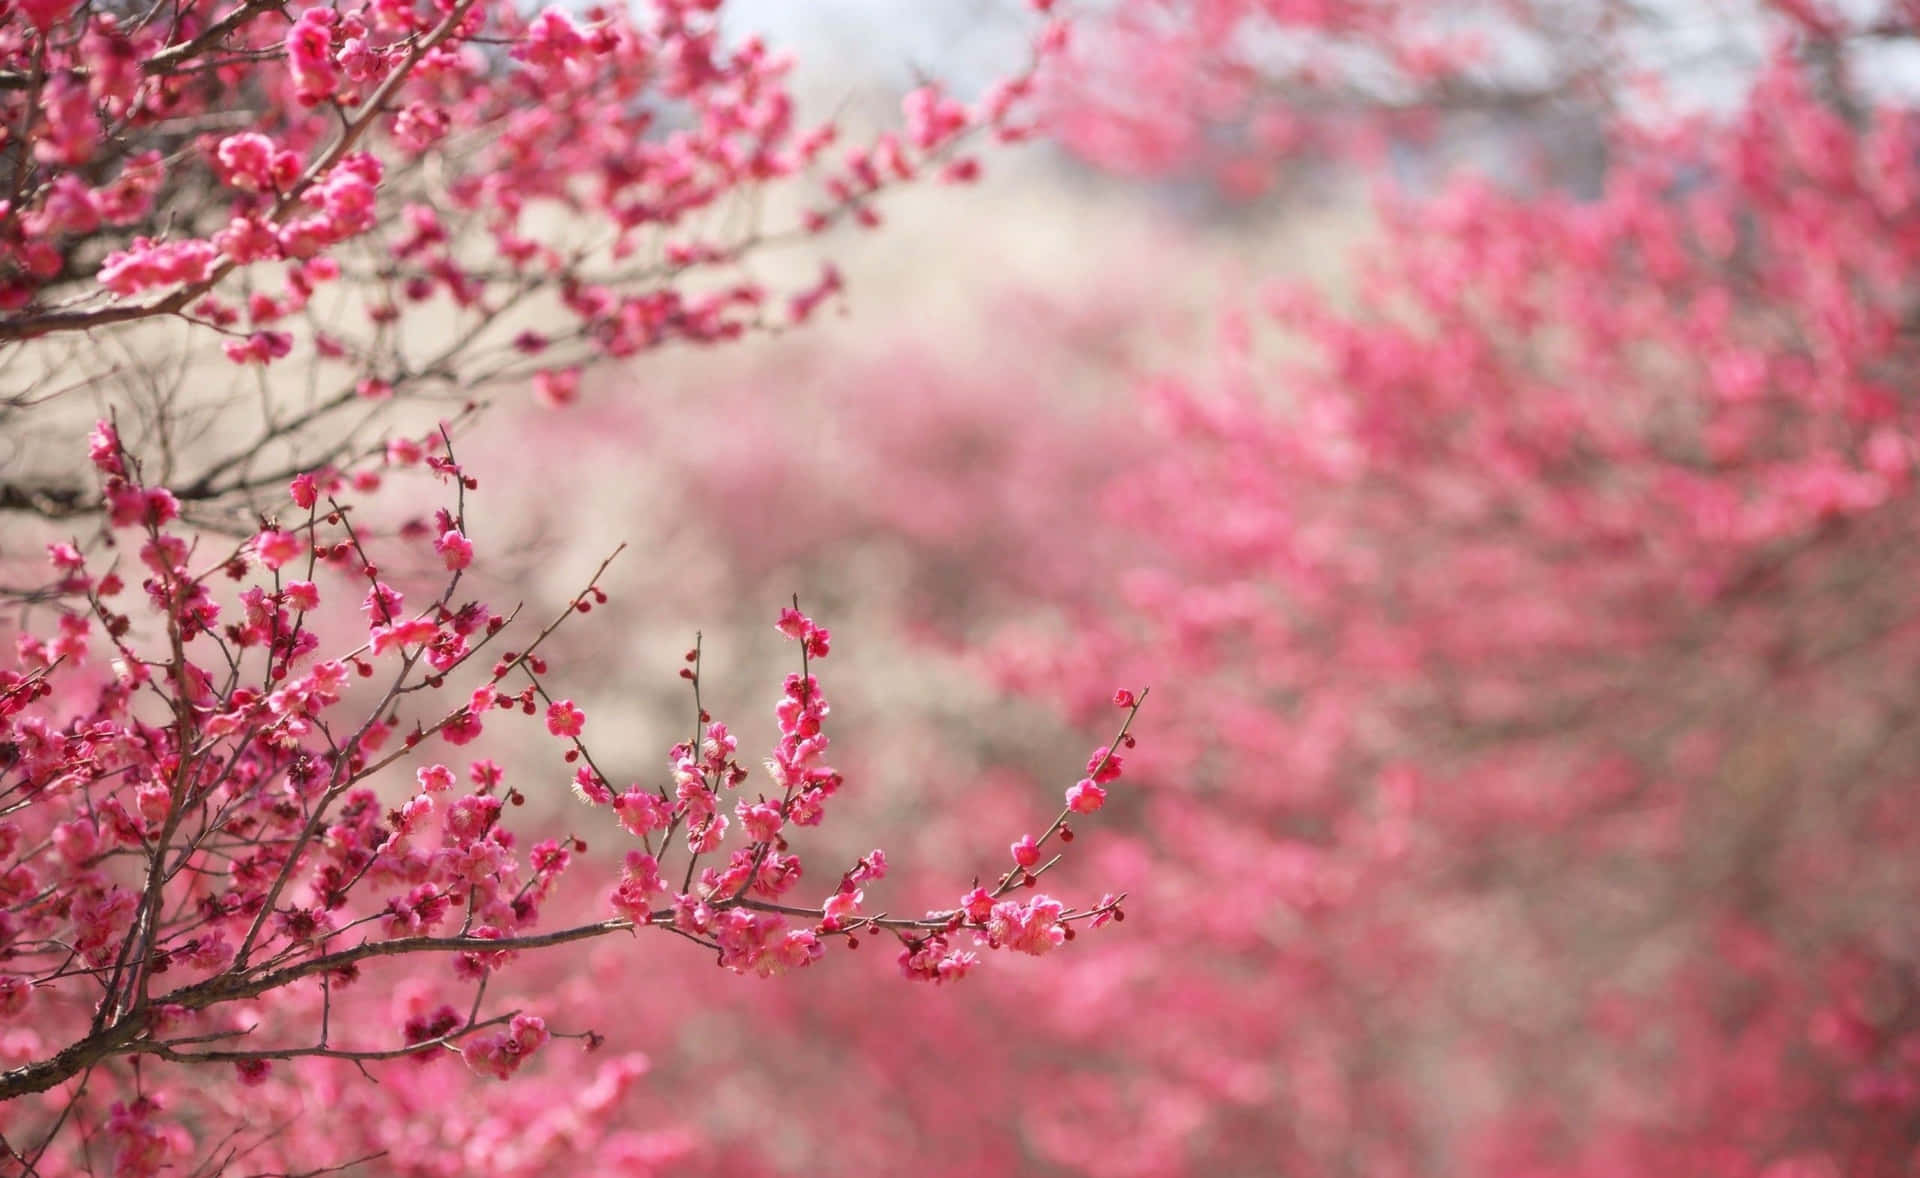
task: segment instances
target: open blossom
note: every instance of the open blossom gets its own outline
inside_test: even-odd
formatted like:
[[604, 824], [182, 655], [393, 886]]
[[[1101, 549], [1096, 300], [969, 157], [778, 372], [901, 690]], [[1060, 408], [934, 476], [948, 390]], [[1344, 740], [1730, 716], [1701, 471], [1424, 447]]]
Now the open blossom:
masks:
[[157, 487], [139, 488], [127, 484], [109, 489], [107, 496], [110, 522], [119, 528], [143, 525], [162, 526], [178, 518], [180, 509], [178, 500], [169, 490]]
[[452, 570], [464, 569], [472, 563], [473, 555], [473, 545], [459, 530], [448, 530], [440, 535], [435, 541], [435, 549], [441, 555], [447, 569]]
[[812, 930], [791, 927], [785, 917], [774, 913], [756, 912], [740, 908], [727, 908], [707, 920], [706, 927], [720, 947], [720, 962], [737, 972], [773, 977], [812, 964], [824, 954], [824, 948]]
[[88, 438], [88, 457], [95, 468], [105, 475], [124, 476], [126, 472], [121, 457], [121, 444], [116, 427], [109, 421], [101, 420], [96, 422]]
[[314, 190], [330, 221], [328, 235], [343, 238], [363, 233], [373, 225], [377, 197], [375, 186], [380, 180], [381, 169], [377, 159], [362, 154], [350, 158], [334, 168]]
[[887, 875], [887, 860], [884, 850], [877, 848], [860, 859], [846, 877], [849, 882], [855, 885], [871, 881], [879, 881]]
[[1104, 805], [1106, 798], [1106, 791], [1090, 779], [1082, 779], [1066, 791], [1066, 803], [1069, 808], [1078, 813], [1094, 813]]
[[623, 827], [633, 835], [642, 836], [667, 828], [671, 821], [673, 807], [667, 800], [652, 792], [633, 788], [613, 798], [612, 804]]
[[1095, 784], [1104, 785], [1116, 780], [1121, 776], [1124, 762], [1123, 757], [1108, 746], [1102, 746], [1094, 751], [1089, 757], [1087, 769], [1090, 778]]
[[624, 916], [637, 921], [648, 920], [653, 900], [666, 894], [667, 886], [660, 872], [657, 857], [636, 850], [628, 852], [620, 881], [611, 898], [612, 906]]
[[575, 772], [572, 789], [577, 798], [591, 805], [612, 805], [617, 801], [610, 788], [589, 765], [582, 765]]
[[268, 530], [254, 537], [253, 548], [256, 558], [268, 569], [276, 570], [301, 556], [303, 546], [298, 537], [292, 533], [281, 530]]
[[902, 949], [897, 959], [901, 974], [910, 980], [931, 982], [937, 985], [962, 980], [978, 963], [978, 954], [952, 948], [945, 937], [937, 934], [910, 943]]
[[1041, 895], [1024, 904], [1011, 901], [1001, 901], [992, 907], [987, 923], [987, 936], [994, 945], [1034, 955], [1042, 955], [1063, 944], [1066, 938], [1066, 929], [1059, 919], [1065, 907], [1060, 901]]
[[446, 828], [448, 836], [457, 843], [470, 843], [490, 829], [499, 816], [502, 804], [500, 798], [469, 795], [456, 800], [447, 811]]
[[784, 819], [778, 807], [767, 803], [748, 805], [743, 801], [740, 806], [738, 814], [750, 838], [758, 842], [768, 842], [776, 837], [784, 824]]
[[968, 920], [978, 923], [983, 923], [989, 919], [995, 900], [985, 888], [975, 887], [963, 896], [960, 905], [961, 910], [966, 914]]
[[856, 889], [838, 891], [829, 897], [823, 906], [823, 919], [829, 927], [840, 927], [856, 917], [860, 906], [864, 899], [864, 893]]
[[404, 648], [425, 646], [434, 641], [440, 634], [438, 626], [431, 620], [424, 618], [403, 620], [391, 625], [373, 625], [369, 630], [371, 648], [374, 654], [379, 655]]
[[318, 608], [320, 600], [318, 589], [314, 582], [303, 580], [295, 580], [287, 583], [283, 591], [288, 605], [297, 610], [310, 611]]
[[224, 181], [234, 187], [247, 191], [272, 191], [284, 189], [298, 177], [301, 162], [295, 153], [277, 147], [269, 137], [255, 132], [244, 132], [228, 136], [219, 142], [216, 152]]
[[831, 633], [827, 628], [818, 626], [809, 618], [795, 609], [782, 609], [776, 628], [783, 634], [802, 643], [809, 656], [813, 658], [825, 658], [830, 650]]
[[404, 595], [398, 590], [384, 583], [377, 583], [369, 591], [361, 607], [373, 622], [391, 623], [400, 617], [404, 605]]
[[546, 727], [552, 735], [562, 737], [578, 737], [583, 730], [585, 719], [585, 713], [575, 705], [571, 699], [555, 701], [547, 710]]

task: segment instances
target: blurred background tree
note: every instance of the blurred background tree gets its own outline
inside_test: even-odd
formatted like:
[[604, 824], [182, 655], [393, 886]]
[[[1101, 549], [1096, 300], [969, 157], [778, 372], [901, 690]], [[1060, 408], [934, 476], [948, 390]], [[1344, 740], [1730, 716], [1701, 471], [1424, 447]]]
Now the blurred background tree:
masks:
[[[924, 642], [916, 666], [936, 748], [972, 732], [976, 759], [929, 781], [924, 753], [897, 757], [902, 809], [933, 796], [1020, 810], [1018, 769], [1049, 736], [1028, 705], [977, 713], [970, 673], [1084, 724], [1106, 679], [1146, 676], [1168, 700], [1124, 810], [1136, 835], [1089, 861], [1148, 897], [1123, 937], [1076, 956], [1069, 971], [962, 993], [910, 1044], [889, 1030], [884, 989], [813, 1009], [801, 1032], [750, 1048], [767, 1096], [848, 1085], [837, 1056], [846, 1040], [893, 1096], [845, 1131], [829, 1118], [784, 1160], [853, 1157], [873, 1168], [922, 1141], [916, 1166], [936, 1173], [1907, 1174], [1914, 1164], [1917, 1021], [1911, 813], [1915, 792], [1913, 560], [1914, 14], [1900, 6], [1146, 3], [1113, 5], [1075, 32], [1076, 75], [1051, 93], [1058, 137], [1083, 159], [1151, 182], [1138, 203], [1063, 163], [1053, 250], [1001, 222], [1047, 218], [1033, 197], [980, 228], [993, 298], [858, 359], [819, 340], [777, 370], [810, 377], [794, 416], [763, 428], [832, 438], [822, 463], [744, 443], [737, 462], [689, 456], [675, 501], [749, 582], [841, 585]], [[904, 690], [872, 705], [899, 726]], [[810, 505], [816, 532], [796, 531], [792, 504]]]

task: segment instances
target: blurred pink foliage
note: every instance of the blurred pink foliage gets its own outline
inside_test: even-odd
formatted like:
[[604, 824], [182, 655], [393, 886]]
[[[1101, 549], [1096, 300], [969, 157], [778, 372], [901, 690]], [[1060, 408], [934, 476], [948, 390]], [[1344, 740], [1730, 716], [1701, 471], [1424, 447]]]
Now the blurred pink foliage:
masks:
[[[1024, 612], [977, 663], [1001, 685], [1086, 722], [1108, 703], [1098, 683], [1155, 682], [1153, 737], [1103, 810], [1135, 836], [1106, 840], [1090, 863], [1141, 901], [1128, 936], [1054, 970], [998, 980], [902, 1046], [889, 997], [867, 989], [803, 1011], [772, 1056], [803, 1075], [809, 1042], [853, 1038], [893, 1095], [860, 1139], [813, 1145], [873, 1168], [921, 1140], [920, 1171], [1120, 1174], [1909, 1175], [1920, 1162], [1920, 944], [1915, 937], [1920, 743], [1911, 691], [1920, 656], [1914, 485], [1920, 118], [1865, 77], [1868, 50], [1920, 39], [1919, 15], [1896, 5], [1854, 23], [1806, 4], [1755, 15], [1772, 44], [1728, 113], [1610, 114], [1604, 182], [1592, 197], [1462, 175], [1434, 194], [1392, 194], [1350, 300], [1271, 283], [1220, 314], [1218, 344], [1102, 407], [1059, 396], [1045, 348], [1016, 342], [1006, 368], [918, 351], [838, 369], [863, 465], [812, 471], [832, 503], [816, 546], [900, 545], [936, 643], [965, 654], [980, 627]], [[1400, 30], [1431, 11], [1402, 6], [1144, 3], [1120, 11], [1189, 14], [1176, 33], [1124, 29], [1158, 64], [1089, 55], [1081, 63], [1162, 122], [1149, 134], [1097, 100], [1071, 113], [1132, 171], [1183, 176], [1212, 133], [1181, 100], [1216, 84], [1296, 105], [1289, 75], [1211, 74], [1221, 51], [1296, 21], [1418, 58]], [[1114, 315], [1107, 338], [1151, 335], [1164, 308], [1101, 302], [1021, 320], [1024, 333], [1073, 341], [1087, 316]], [[737, 522], [757, 515], [722, 469], [698, 482]], [[1342, 113], [1397, 135], [1399, 110], [1372, 95]], [[1307, 143], [1271, 143], [1261, 167], [1305, 166]], [[959, 786], [986, 807], [1006, 780], [980, 772]], [[752, 568], [758, 539], [714, 524]], [[789, 502], [815, 493], [801, 470], [781, 478]], [[1343, 79], [1319, 56], [1319, 84]]]

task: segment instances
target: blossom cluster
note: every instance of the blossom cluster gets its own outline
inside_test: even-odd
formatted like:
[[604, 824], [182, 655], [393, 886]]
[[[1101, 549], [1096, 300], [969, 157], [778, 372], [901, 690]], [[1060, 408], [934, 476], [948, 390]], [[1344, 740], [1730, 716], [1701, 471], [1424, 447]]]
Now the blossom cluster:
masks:
[[[867, 887], [886, 877], [887, 855], [878, 848], [842, 873], [836, 888], [818, 907], [797, 906], [785, 899], [803, 877], [802, 856], [789, 844], [795, 828], [818, 827], [845, 780], [823, 760], [830, 743], [824, 724], [831, 706], [811, 666], [831, 652], [831, 632], [794, 607], [782, 610], [776, 628], [801, 647], [803, 669], [787, 677], [775, 714], [780, 737], [765, 764], [772, 792], [747, 796], [742, 788], [753, 775], [737, 761], [738, 739], [699, 704], [700, 650], [689, 650], [683, 674], [694, 687], [698, 738], [671, 749], [673, 789], [631, 786], [616, 795], [588, 759], [575, 776], [575, 793], [590, 806], [610, 808], [643, 848], [628, 852], [620, 881], [609, 898], [614, 910], [638, 926], [660, 923], [715, 950], [719, 964], [736, 972], [773, 976], [817, 962], [829, 937], [857, 948], [861, 934], [891, 935], [901, 944], [900, 969], [911, 980], [951, 981], [963, 977], [978, 955], [950, 946], [966, 930], [979, 945], [1041, 954], [1071, 938], [1074, 922], [1097, 927], [1119, 916], [1120, 897], [1108, 895], [1089, 909], [1077, 910], [1041, 893], [1024, 902], [1005, 898], [1017, 887], [1033, 887], [1049, 865], [1039, 864], [1039, 847], [1051, 838], [1072, 839], [1065, 811], [1039, 839], [1027, 834], [1013, 847], [1015, 862], [991, 890], [975, 886], [956, 907], [909, 919], [862, 913]], [[549, 711], [548, 731], [577, 744], [584, 718], [568, 700]], [[1088, 770], [1106, 782], [1119, 777], [1120, 759], [1104, 747], [1095, 753]], [[662, 863], [675, 847], [685, 853], [683, 880], [698, 886], [674, 888]], [[1132, 744], [1129, 727], [1140, 700], [1122, 691], [1127, 717], [1119, 739]], [[734, 793], [730, 819], [724, 798]]]
[[[786, 81], [792, 62], [753, 37], [729, 47], [720, 35], [722, 4], [706, 0], [652, 0], [640, 10], [547, 8], [532, 14], [481, 0], [300, 5], [284, 12], [195, 0], [152, 22], [67, 3], [41, 6], [0, 45], [0, 71], [24, 81], [0, 95], [0, 121], [31, 150], [0, 220], [0, 340], [177, 314], [239, 340], [300, 328], [318, 287], [342, 280], [339, 246], [364, 242], [393, 257], [379, 282], [390, 293], [365, 307], [371, 329], [392, 323], [404, 305], [439, 299], [475, 315], [497, 314], [536, 288], [552, 288], [574, 326], [522, 337], [527, 356], [627, 354], [672, 340], [721, 341], [768, 321], [775, 293], [745, 277], [696, 298], [677, 281], [692, 268], [727, 269], [762, 241], [787, 234], [779, 225], [727, 232], [701, 228], [733, 199], [782, 181], [813, 191], [792, 231], [815, 234], [841, 221], [878, 225], [877, 194], [923, 175], [964, 182], [980, 170], [963, 145], [976, 131], [1010, 143], [1033, 133], [1021, 112], [1034, 87], [1032, 67], [998, 82], [977, 104], [961, 103], [932, 82], [906, 97], [903, 128], [835, 153], [835, 125], [805, 126]], [[320, 352], [372, 359], [372, 342], [336, 329], [310, 338]], [[792, 293], [791, 316], [805, 319], [838, 281], [829, 278]], [[553, 209], [597, 228], [592, 240], [552, 232]], [[1063, 28], [1038, 34], [1035, 63], [1064, 44]], [[117, 298], [107, 304], [75, 296], [90, 278]], [[287, 351], [262, 347], [235, 360], [267, 364]], [[225, 112], [237, 103], [249, 113], [237, 130]]]
[[[369, 1063], [457, 1054], [477, 1076], [508, 1079], [558, 1036], [597, 1042], [597, 1032], [524, 1009], [490, 1010], [487, 987], [517, 960], [560, 945], [653, 927], [708, 947], [728, 970], [768, 977], [817, 962], [831, 938], [892, 935], [909, 955], [970, 928], [988, 945], [1038, 952], [1116, 913], [1116, 898], [1079, 911], [1041, 895], [1023, 904], [1002, 897], [1045, 869], [1014, 867], [981, 910], [974, 901], [912, 921], [862, 912], [863, 896], [887, 874], [884, 851], [862, 857], [820, 903], [794, 904], [803, 876], [796, 832], [819, 825], [844, 779], [826, 763], [828, 700], [811, 668], [831, 652], [831, 633], [794, 608], [782, 610], [777, 628], [799, 645], [802, 665], [781, 690], [767, 789], [749, 792], [736, 738], [701, 707], [698, 648], [682, 670], [694, 690], [698, 737], [672, 748], [670, 784], [613, 789], [590, 752], [588, 711], [552, 693], [544, 643], [562, 624], [607, 602], [600, 571], [524, 647], [501, 652], [512, 616], [461, 595], [474, 554], [467, 509], [479, 481], [455, 459], [447, 431], [391, 440], [374, 466], [301, 473], [287, 487], [289, 514], [226, 546], [189, 526], [173, 493], [147, 480], [111, 420], [98, 422], [88, 445], [113, 546], [50, 544], [52, 632], [22, 628], [0, 682], [0, 1013], [7, 1020], [0, 1095], [23, 1112], [5, 1128], [9, 1148], [52, 1174], [80, 1165], [94, 1133], [113, 1138], [116, 1173], [159, 1174], [216, 1145], [203, 1126], [222, 1115], [181, 1073], [219, 1067], [245, 1090], [280, 1084], [277, 1069], [303, 1061]], [[568, 926], [545, 919], [589, 849], [580, 834], [530, 838], [507, 819], [528, 796], [492, 758], [450, 761], [512, 715], [540, 718], [577, 793], [635, 846], [601, 915]], [[432, 518], [384, 528], [351, 493], [371, 494], [381, 467], [437, 482], [450, 499]], [[400, 1018], [369, 1011], [362, 979], [400, 958], [419, 961]], [[106, 1110], [102, 1093], [130, 1093]]]

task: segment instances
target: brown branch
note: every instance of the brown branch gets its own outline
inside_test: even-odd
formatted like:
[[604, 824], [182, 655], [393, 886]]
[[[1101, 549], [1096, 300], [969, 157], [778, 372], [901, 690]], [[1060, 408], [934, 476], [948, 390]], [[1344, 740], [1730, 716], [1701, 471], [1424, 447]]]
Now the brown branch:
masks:
[[[471, 936], [419, 937], [367, 943], [252, 975], [225, 973], [154, 998], [154, 1007], [176, 1006], [192, 1011], [259, 996], [314, 975], [334, 972], [366, 960], [417, 953], [500, 952], [543, 949], [632, 929], [633, 922], [621, 917], [544, 933], [512, 938], [491, 939]], [[123, 1018], [72, 1044], [50, 1058], [0, 1073], [0, 1103], [25, 1095], [48, 1090], [112, 1055], [138, 1053], [141, 1037], [150, 1031], [150, 1022], [143, 1016]], [[663, 921], [671, 918], [671, 911], [662, 911], [651, 918]]]

